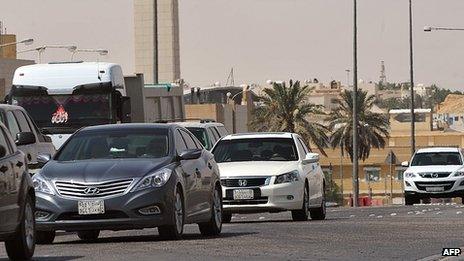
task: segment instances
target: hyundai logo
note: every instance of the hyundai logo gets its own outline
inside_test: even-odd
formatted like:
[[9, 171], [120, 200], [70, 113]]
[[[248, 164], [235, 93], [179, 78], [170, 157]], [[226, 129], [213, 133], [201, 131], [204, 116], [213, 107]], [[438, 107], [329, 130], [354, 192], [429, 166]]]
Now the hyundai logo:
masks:
[[241, 179], [239, 180], [238, 181], [238, 185], [241, 187], [246, 187], [247, 185], [247, 180]]
[[84, 189], [84, 193], [87, 195], [95, 195], [100, 193], [100, 189], [96, 187], [88, 187]]

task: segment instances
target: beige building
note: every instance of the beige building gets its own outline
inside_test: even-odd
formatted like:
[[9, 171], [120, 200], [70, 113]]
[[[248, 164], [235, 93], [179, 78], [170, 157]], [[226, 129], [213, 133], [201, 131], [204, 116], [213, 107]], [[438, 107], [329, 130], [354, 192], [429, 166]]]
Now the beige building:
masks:
[[[12, 59], [16, 59], [17, 57], [17, 46], [15, 45], [11, 45], [4, 47], [0, 48], [0, 60], [1, 58]], [[0, 45], [6, 44], [9, 43], [15, 43], [16, 41], [16, 35], [12, 34], [0, 34]]]
[[162, 83], [171, 83], [180, 79], [179, 25], [178, 8], [178, 0], [134, 0], [135, 47], [135, 68], [137, 73], [144, 73], [145, 83], [151, 84]]

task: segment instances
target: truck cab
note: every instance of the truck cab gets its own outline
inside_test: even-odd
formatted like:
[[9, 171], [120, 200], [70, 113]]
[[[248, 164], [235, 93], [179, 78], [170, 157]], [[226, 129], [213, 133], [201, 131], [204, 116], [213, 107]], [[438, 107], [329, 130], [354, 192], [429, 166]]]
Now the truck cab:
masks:
[[31, 116], [41, 131], [51, 137], [53, 143], [58, 150], [76, 130], [86, 126], [130, 122], [130, 100], [126, 96], [126, 92], [122, 70], [120, 66], [114, 63], [92, 62], [65, 62], [61, 63], [38, 64], [20, 67], [15, 71], [12, 88], [7, 98], [8, 103], [23, 107]]

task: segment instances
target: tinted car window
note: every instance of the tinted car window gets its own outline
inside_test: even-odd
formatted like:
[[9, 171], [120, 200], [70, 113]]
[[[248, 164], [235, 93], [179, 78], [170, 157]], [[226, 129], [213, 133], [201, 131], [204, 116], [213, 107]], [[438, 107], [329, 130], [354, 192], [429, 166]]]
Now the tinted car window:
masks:
[[439, 165], [462, 165], [462, 163], [460, 155], [458, 152], [432, 152], [430, 153], [417, 153], [414, 157], [412, 161], [411, 166], [418, 166]]
[[211, 146], [210, 145], [208, 141], [207, 132], [206, 134], [206, 129], [202, 128], [187, 127], [189, 128], [186, 128], [197, 138], [206, 149], [210, 149]]
[[211, 129], [216, 138], [216, 140], [219, 140], [221, 137], [220, 132], [219, 134], [218, 130], [214, 127], [209, 128]]
[[15, 117], [11, 111], [8, 111], [6, 114], [6, 115], [8, 126], [9, 131], [10, 131], [13, 138], [14, 140], [16, 137], [17, 133], [21, 132], [20, 131], [19, 126]]
[[174, 135], [175, 141], [176, 150], [177, 154], [179, 154], [183, 151], [187, 149], [185, 142], [180, 133], [179, 130], [176, 130]]
[[216, 143], [219, 138], [211, 129], [212, 128], [207, 128], [207, 132], [210, 138], [212, 139], [213, 143]]
[[213, 152], [217, 163], [226, 162], [251, 161], [294, 161], [298, 160], [297, 150], [296, 149], [295, 144], [291, 138], [262, 138], [258, 139], [245, 139], [221, 140], [214, 149]]
[[197, 147], [194, 141], [187, 132], [183, 131], [184, 130], [179, 130], [187, 146], [187, 149], [196, 149]]
[[15, 115], [20, 128], [21, 132], [31, 132], [31, 129], [23, 112], [19, 111], [14, 111], [14, 115]]
[[227, 135], [228, 135], [229, 132], [227, 130], [224, 126], [218, 126], [216, 127], [221, 135], [221, 137], [223, 137]]
[[59, 161], [67, 161], [93, 159], [135, 158], [159, 158], [168, 156], [169, 152], [169, 141], [168, 130], [161, 129], [155, 130], [135, 130], [113, 131], [101, 133], [88, 133], [78, 134], [72, 137], [68, 143], [66, 143], [56, 158]]

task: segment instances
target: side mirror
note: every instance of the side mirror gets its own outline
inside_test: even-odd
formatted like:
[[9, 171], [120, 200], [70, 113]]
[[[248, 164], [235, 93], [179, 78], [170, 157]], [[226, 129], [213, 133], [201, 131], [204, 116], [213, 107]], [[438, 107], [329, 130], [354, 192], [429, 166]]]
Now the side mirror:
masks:
[[125, 96], [121, 98], [121, 122], [124, 123], [130, 123], [131, 121], [131, 106], [130, 97]]
[[7, 152], [6, 148], [4, 146], [0, 145], [0, 158], [2, 158], [6, 156]]
[[313, 163], [318, 162], [320, 158], [318, 153], [307, 153], [304, 161], [308, 163]]
[[39, 154], [37, 157], [37, 162], [44, 165], [49, 161], [50, 161], [51, 157], [51, 155], [47, 154]]
[[201, 157], [202, 151], [201, 149], [188, 149], [190, 150], [186, 150], [180, 153], [179, 158], [181, 160], [190, 160], [197, 159]]
[[401, 164], [402, 167], [409, 167], [409, 162], [407, 161], [403, 161]]
[[36, 142], [36, 138], [34, 134], [31, 132], [18, 132], [16, 136], [15, 144], [18, 146], [31, 144]]

